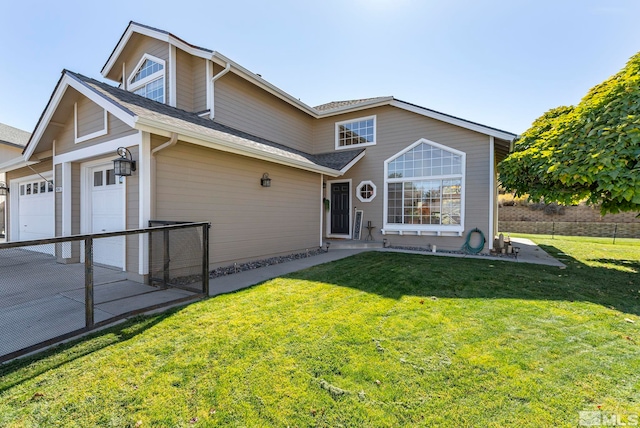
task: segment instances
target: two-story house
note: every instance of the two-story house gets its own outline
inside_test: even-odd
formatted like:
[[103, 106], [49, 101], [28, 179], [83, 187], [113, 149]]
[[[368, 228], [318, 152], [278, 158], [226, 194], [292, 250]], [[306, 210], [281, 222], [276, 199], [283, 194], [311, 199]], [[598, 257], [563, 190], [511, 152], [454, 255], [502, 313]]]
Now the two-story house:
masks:
[[[24, 161], [34, 162], [30, 168], [17, 168], [6, 173], [11, 189], [10, 240], [22, 239], [20, 216], [30, 215], [22, 209], [29, 198], [41, 197], [40, 212], [49, 214], [49, 237], [147, 226], [149, 219], [211, 222], [210, 267], [295, 252], [320, 246], [326, 238], [354, 238], [354, 211], [362, 211], [361, 223], [374, 225], [373, 238], [397, 245], [423, 246], [430, 244], [449, 249], [461, 248], [467, 233], [476, 227], [492, 238], [497, 224], [495, 164], [506, 155], [516, 135], [389, 97], [333, 102], [315, 107], [307, 105], [216, 51], [194, 46], [168, 32], [131, 22], [100, 72], [115, 86], [64, 70], [24, 152]], [[137, 240], [124, 240], [97, 260], [143, 278], [146, 274], [145, 249]], [[136, 172], [122, 180], [115, 176], [113, 161], [120, 146], [128, 149], [136, 163]]]

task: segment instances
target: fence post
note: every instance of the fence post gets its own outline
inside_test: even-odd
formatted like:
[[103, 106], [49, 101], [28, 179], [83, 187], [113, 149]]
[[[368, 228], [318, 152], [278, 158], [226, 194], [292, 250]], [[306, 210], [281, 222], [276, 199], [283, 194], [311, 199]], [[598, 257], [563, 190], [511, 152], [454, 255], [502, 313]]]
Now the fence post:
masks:
[[163, 280], [165, 288], [169, 283], [170, 279], [169, 275], [170, 259], [170, 251], [169, 234], [169, 230], [163, 230], [164, 238], [164, 252], [163, 275]]
[[[152, 240], [153, 232], [149, 232], [148, 235], [148, 239], [147, 243], [148, 247], [148, 278], [147, 282], [149, 286], [153, 286], [153, 277], [152, 273], [153, 261], [153, 244]], [[149, 223], [149, 227], [152, 227], [150, 221]]]
[[617, 223], [615, 223], [614, 231], [613, 236], [613, 243], [615, 246], [615, 242], [617, 233]]
[[209, 236], [210, 224], [204, 224], [203, 227], [203, 241], [202, 274], [202, 290], [204, 295], [207, 296], [209, 295]]
[[85, 327], [92, 327], [94, 324], [94, 292], [93, 288], [94, 284], [93, 279], [93, 238], [87, 237], [85, 240]]

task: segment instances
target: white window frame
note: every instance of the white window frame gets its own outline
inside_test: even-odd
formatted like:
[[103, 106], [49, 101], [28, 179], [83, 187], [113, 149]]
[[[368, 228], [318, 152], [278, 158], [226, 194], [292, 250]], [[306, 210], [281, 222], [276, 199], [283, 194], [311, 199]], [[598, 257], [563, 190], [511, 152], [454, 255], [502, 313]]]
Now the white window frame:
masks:
[[[369, 180], [364, 180], [366, 181], [361, 181], [358, 185], [356, 189], [356, 195], [359, 200], [364, 203], [373, 201], [377, 195], [377, 188], [375, 184], [371, 181]], [[372, 188], [372, 193], [371, 197], [367, 198], [362, 197], [361, 193], [362, 187], [366, 186], [364, 185], [370, 185]]]
[[[338, 150], [352, 149], [354, 148], [372, 146], [376, 144], [377, 138], [377, 118], [375, 114], [371, 116], [363, 117], [342, 121], [335, 123], [335, 149]], [[348, 145], [340, 146], [340, 134], [339, 129], [340, 125], [344, 125], [350, 123], [366, 121], [371, 119], [373, 120], [373, 141], [371, 142]]]
[[[465, 214], [466, 182], [466, 153], [424, 138], [422, 138], [384, 161], [384, 190], [383, 213], [383, 225], [382, 234], [388, 234], [411, 235], [460, 236], [464, 233]], [[417, 181], [423, 179], [436, 180], [461, 179], [460, 206], [460, 224], [456, 225], [425, 225], [388, 223], [388, 183], [393, 183], [409, 181]], [[452, 153], [461, 157], [461, 174], [453, 174], [424, 177], [418, 177], [398, 179], [388, 179], [388, 168], [389, 164], [399, 157], [422, 144], [427, 144], [433, 147]]]
[[[145, 53], [140, 60], [127, 79], [127, 91], [134, 92], [138, 90], [152, 82], [162, 78], [164, 87], [162, 103], [164, 103], [166, 99], [166, 61], [160, 58]], [[162, 70], [156, 72], [136, 82], [132, 82], [132, 81], [141, 68], [144, 63], [147, 59], [162, 65]]]

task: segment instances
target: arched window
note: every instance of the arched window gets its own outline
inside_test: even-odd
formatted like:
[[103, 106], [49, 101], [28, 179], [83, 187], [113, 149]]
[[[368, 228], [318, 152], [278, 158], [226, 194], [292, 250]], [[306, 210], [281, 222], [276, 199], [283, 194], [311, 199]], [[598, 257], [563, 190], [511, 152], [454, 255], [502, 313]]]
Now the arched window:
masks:
[[130, 76], [128, 80], [128, 90], [137, 94], [155, 101], [164, 103], [165, 83], [165, 61], [147, 54], [145, 54], [140, 61], [134, 71]]
[[425, 139], [422, 139], [385, 161], [385, 219], [384, 230], [390, 232], [434, 232], [454, 232], [459, 235], [464, 229], [464, 187], [465, 153]]

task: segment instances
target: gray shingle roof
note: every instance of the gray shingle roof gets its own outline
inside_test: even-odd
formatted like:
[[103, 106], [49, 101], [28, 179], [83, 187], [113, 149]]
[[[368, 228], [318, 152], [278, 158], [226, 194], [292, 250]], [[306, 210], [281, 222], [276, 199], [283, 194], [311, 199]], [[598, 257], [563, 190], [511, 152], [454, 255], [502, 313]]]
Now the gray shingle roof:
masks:
[[30, 133], [8, 125], [0, 123], [0, 142], [6, 144], [13, 145], [19, 147], [24, 147], [29, 140], [31, 134]]
[[332, 153], [313, 155], [221, 124], [207, 118], [199, 117], [197, 113], [193, 113], [163, 104], [82, 75], [68, 71], [64, 72], [85, 85], [98, 94], [131, 115], [167, 124], [201, 136], [204, 138], [208, 137], [230, 143], [237, 147], [277, 155], [304, 164], [320, 166], [337, 170], [341, 170], [359, 155], [365, 149], [348, 150]]
[[355, 107], [359, 105], [370, 104], [378, 102], [387, 101], [394, 98], [389, 96], [384, 97], [378, 97], [352, 100], [334, 101], [314, 107], [314, 109], [322, 113], [326, 113], [334, 110], [338, 110], [347, 107]]

